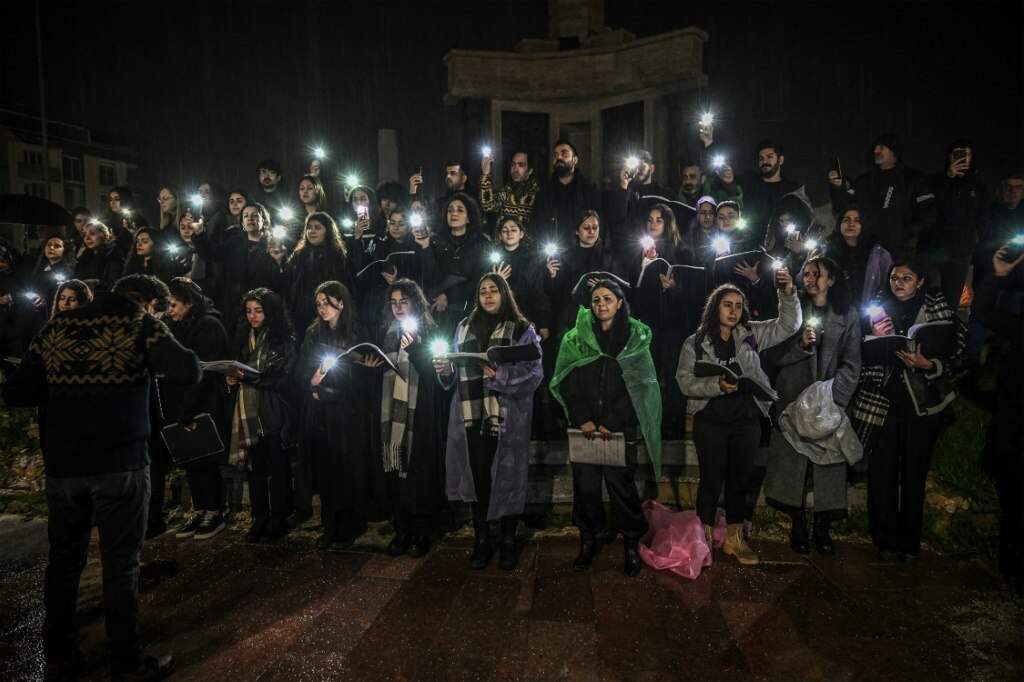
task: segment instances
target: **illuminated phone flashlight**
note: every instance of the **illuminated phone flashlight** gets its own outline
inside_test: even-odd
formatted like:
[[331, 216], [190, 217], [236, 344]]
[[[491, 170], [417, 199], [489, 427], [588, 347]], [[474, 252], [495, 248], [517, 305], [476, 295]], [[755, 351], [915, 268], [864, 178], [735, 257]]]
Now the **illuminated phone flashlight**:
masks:
[[782, 269], [784, 265], [783, 261], [778, 259], [774, 259], [771, 266], [773, 270], [778, 270]]
[[423, 216], [418, 213], [413, 213], [410, 218], [409, 221], [412, 228], [419, 228], [423, 226], [424, 222]]
[[346, 217], [342, 221], [342, 226], [347, 229], [353, 228], [355, 223], [351, 218]]
[[728, 238], [723, 236], [712, 239], [712, 247], [719, 256], [730, 252], [730, 242]]
[[656, 241], [650, 236], [644, 236], [640, 241], [641, 245], [645, 251], [653, 247]]
[[412, 335], [417, 333], [419, 328], [419, 324], [417, 319], [413, 317], [407, 317], [401, 321], [401, 328], [403, 333]]
[[336, 356], [325, 356], [322, 360], [320, 367], [320, 373], [324, 374], [337, 365], [338, 360]]
[[489, 146], [483, 146], [481, 149], [481, 153], [484, 158], [490, 158], [492, 154], [492, 148]]
[[319, 147], [314, 148], [313, 152], [316, 159], [321, 160], [325, 157], [326, 153], [323, 147]]
[[550, 260], [556, 257], [558, 253], [558, 248], [557, 244], [553, 243], [547, 243], [544, 247], [544, 253]]
[[807, 326], [813, 329], [818, 329], [821, 324], [821, 318], [814, 316], [810, 316], [807, 321]]
[[497, 264], [501, 262], [501, 255], [497, 252], [493, 252], [489, 255], [489, 259], [492, 264]]
[[720, 169], [726, 166], [726, 160], [725, 156], [721, 154], [718, 154], [713, 157], [712, 162], [712, 167], [715, 169]]
[[639, 167], [640, 163], [640, 159], [635, 156], [630, 156], [625, 159], [625, 166], [628, 170], [632, 172], [636, 171]]
[[168, 251], [173, 254], [173, 253], [177, 253], [179, 249], [179, 246], [175, 244], [169, 244], [167, 248]]
[[191, 196], [191, 201], [192, 205], [196, 207], [202, 207], [204, 202], [203, 196], [197, 193]]
[[883, 307], [877, 303], [872, 303], [866, 307], [866, 313], [872, 322], [879, 320], [885, 317], [886, 313]]
[[125, 218], [130, 218], [132, 213], [131, 209], [123, 209], [122, 214]]
[[287, 207], [283, 207], [279, 210], [278, 214], [280, 218], [286, 221], [291, 221], [294, 217], [294, 212], [291, 208]]
[[812, 239], [805, 242], [805, 246], [808, 251], [812, 251], [818, 247], [818, 242]]
[[358, 176], [354, 174], [351, 174], [346, 177], [345, 183], [349, 188], [353, 188], [359, 185], [359, 180]]
[[789, 222], [791, 223], [786, 224], [785, 229], [785, 233], [788, 235], [792, 235], [798, 229], [795, 223]]
[[736, 229], [741, 230], [745, 229], [748, 225], [748, 221], [744, 218], [737, 218], [736, 225]]
[[54, 278], [56, 282], [61, 283], [65, 282], [67, 279], [66, 275], [62, 273], [54, 273]]
[[38, 296], [36, 293], [32, 292], [27, 292], [23, 295], [27, 298], [31, 300], [37, 298]]
[[1010, 243], [1016, 246], [1024, 246], [1024, 235], [1018, 235], [1012, 239]]
[[713, 115], [709, 112], [701, 114], [700, 121], [701, 126], [706, 128], [711, 126], [713, 123]]
[[438, 340], [431, 343], [430, 347], [433, 358], [442, 358], [448, 353], [449, 347], [447, 342], [442, 340]]
[[272, 236], [276, 239], [280, 240], [286, 237], [287, 231], [285, 227], [281, 226], [275, 226], [272, 230]]

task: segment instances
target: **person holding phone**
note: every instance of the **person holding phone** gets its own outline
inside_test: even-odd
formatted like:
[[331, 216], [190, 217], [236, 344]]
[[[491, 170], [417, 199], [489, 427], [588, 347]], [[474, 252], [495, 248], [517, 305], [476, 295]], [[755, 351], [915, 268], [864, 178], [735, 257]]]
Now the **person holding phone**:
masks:
[[[937, 439], [952, 419], [952, 400], [956, 397], [948, 385], [950, 356], [938, 357], [933, 350], [920, 342], [897, 352], [891, 364], [863, 366], [853, 405], [851, 419], [868, 461], [868, 501], [869, 523], [872, 540], [884, 560], [914, 562], [920, 553], [927, 472]], [[871, 309], [861, 324], [872, 336], [905, 335], [913, 325], [928, 322], [953, 321], [957, 328], [957, 356], [963, 344], [962, 326], [940, 290], [928, 287], [922, 262], [910, 259], [896, 259], [888, 275], [890, 292], [877, 309]]]
[[[552, 394], [564, 409], [570, 427], [580, 429], [585, 437], [610, 439], [614, 433], [625, 433], [632, 438], [638, 426], [654, 466], [655, 476], [660, 475], [661, 447], [661, 396], [650, 348], [652, 331], [643, 323], [631, 317], [629, 305], [620, 286], [613, 280], [598, 281], [591, 291], [591, 307], [579, 309], [576, 325], [563, 338], [550, 388]], [[583, 571], [589, 567], [598, 551], [598, 535], [604, 530], [605, 516], [602, 495], [602, 478], [608, 491], [614, 521], [624, 540], [624, 572], [632, 577], [641, 570], [638, 542], [648, 529], [634, 480], [637, 465], [635, 449], [627, 449], [625, 467], [573, 463], [573, 522], [580, 530], [581, 546], [574, 563], [574, 570]]]
[[769, 382], [757, 354], [784, 341], [800, 329], [802, 314], [791, 276], [785, 267], [775, 271], [779, 317], [764, 321], [751, 321], [744, 292], [733, 284], [720, 285], [708, 297], [697, 332], [684, 341], [676, 376], [681, 391], [687, 398], [687, 413], [693, 416], [693, 437], [700, 473], [697, 495], [697, 513], [704, 525], [706, 537], [710, 547], [718, 500], [724, 486], [727, 534], [723, 550], [744, 565], [756, 565], [759, 561], [757, 553], [748, 545], [743, 533], [747, 489], [751, 476], [755, 453], [761, 438], [761, 416], [767, 414], [771, 403], [721, 376], [699, 377], [693, 373], [698, 359], [723, 365], [736, 374], [750, 376], [766, 386]]

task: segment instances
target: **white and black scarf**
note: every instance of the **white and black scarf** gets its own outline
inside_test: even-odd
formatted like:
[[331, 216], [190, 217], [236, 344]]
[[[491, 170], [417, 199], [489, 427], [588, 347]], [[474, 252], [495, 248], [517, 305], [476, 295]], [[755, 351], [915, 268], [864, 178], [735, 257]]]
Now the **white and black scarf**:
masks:
[[[459, 363], [457, 367], [458, 385], [463, 421], [468, 429], [474, 421], [481, 423], [481, 432], [486, 435], [497, 436], [504, 418], [502, 414], [497, 394], [489, 390], [489, 381], [477, 363]], [[459, 352], [483, 352], [494, 346], [509, 346], [515, 344], [516, 323], [511, 320], [497, 324], [490, 336], [488, 345], [483, 348], [474, 334], [468, 319], [460, 324], [456, 333]]]
[[418, 373], [409, 359], [407, 351], [401, 348], [401, 327], [398, 320], [393, 320], [387, 330], [382, 349], [406, 379], [394, 372], [384, 372], [381, 411], [381, 436], [383, 463], [385, 472], [397, 471], [403, 479], [407, 474], [413, 439], [413, 427], [418, 395]]

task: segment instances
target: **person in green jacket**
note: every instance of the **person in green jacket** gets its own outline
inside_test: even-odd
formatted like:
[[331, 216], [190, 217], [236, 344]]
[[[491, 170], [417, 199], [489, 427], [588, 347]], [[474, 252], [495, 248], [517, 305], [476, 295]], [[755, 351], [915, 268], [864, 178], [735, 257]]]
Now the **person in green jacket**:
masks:
[[[655, 476], [660, 476], [661, 454], [661, 396], [650, 348], [651, 329], [630, 316], [629, 306], [618, 283], [605, 279], [596, 283], [592, 289], [590, 310], [580, 306], [575, 327], [563, 337], [550, 389], [555, 398], [564, 408], [571, 428], [579, 429], [587, 439], [602, 438], [610, 440], [615, 433], [625, 433], [629, 441], [638, 426], [653, 464]], [[609, 494], [614, 520], [625, 541], [625, 573], [630, 576], [636, 575], [642, 566], [637, 544], [648, 528], [634, 480], [637, 463], [635, 450], [627, 449], [625, 466], [606, 466], [573, 462], [573, 522], [581, 531], [581, 549], [574, 562], [575, 571], [588, 569], [597, 551], [596, 538], [606, 524], [600, 484], [603, 478]]]

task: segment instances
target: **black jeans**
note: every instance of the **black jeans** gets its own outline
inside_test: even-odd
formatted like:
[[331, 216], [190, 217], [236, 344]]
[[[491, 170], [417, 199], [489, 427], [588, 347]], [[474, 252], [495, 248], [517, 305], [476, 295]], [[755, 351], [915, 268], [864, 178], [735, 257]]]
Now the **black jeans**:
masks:
[[483, 435], [477, 422], [467, 428], [467, 435], [470, 465], [477, 500], [472, 507], [475, 520], [487, 520], [491, 494], [492, 480], [492, 472], [498, 441], [496, 436]]
[[186, 475], [193, 502], [193, 506], [196, 511], [220, 511], [222, 506], [222, 498], [223, 490], [220, 469], [218, 463], [211, 463], [204, 465], [187, 468]]
[[761, 426], [758, 417], [727, 424], [722, 424], [698, 418], [694, 419], [693, 437], [698, 459], [699, 477], [697, 496], [697, 513], [704, 525], [713, 525], [720, 493], [725, 484], [725, 511], [728, 524], [742, 523], [744, 519], [747, 488], [750, 482], [754, 459], [761, 437]]
[[73, 478], [46, 477], [46, 498], [49, 511], [48, 534], [50, 549], [44, 580], [44, 608], [43, 639], [45, 659], [50, 662], [65, 662], [74, 647], [76, 633], [74, 623], [81, 572], [85, 568], [94, 517], [98, 529], [102, 571], [103, 607], [112, 671], [115, 675], [136, 669], [141, 663], [142, 651], [138, 625], [139, 603], [139, 557], [145, 534], [150, 493], [149, 468], [145, 467], [132, 471]]
[[618, 529], [628, 541], [637, 540], [646, 533], [648, 528], [634, 480], [634, 473], [637, 466], [635, 461], [630, 463], [627, 456], [627, 466], [623, 467], [573, 463], [573, 524], [579, 528], [583, 536], [592, 537], [604, 529], [606, 520], [601, 485], [603, 480], [608, 491], [613, 519]]
[[271, 519], [284, 523], [291, 510], [288, 506], [290, 500], [291, 480], [291, 472], [289, 456], [282, 446], [279, 436], [268, 436], [260, 439], [256, 445], [250, 449], [251, 467], [249, 474], [250, 498], [251, 512], [254, 519]]
[[916, 555], [920, 550], [927, 476], [935, 444], [945, 424], [945, 418], [941, 415], [918, 417], [904, 386], [900, 385], [894, 393], [868, 467], [868, 497], [869, 527], [873, 542], [879, 550]]

